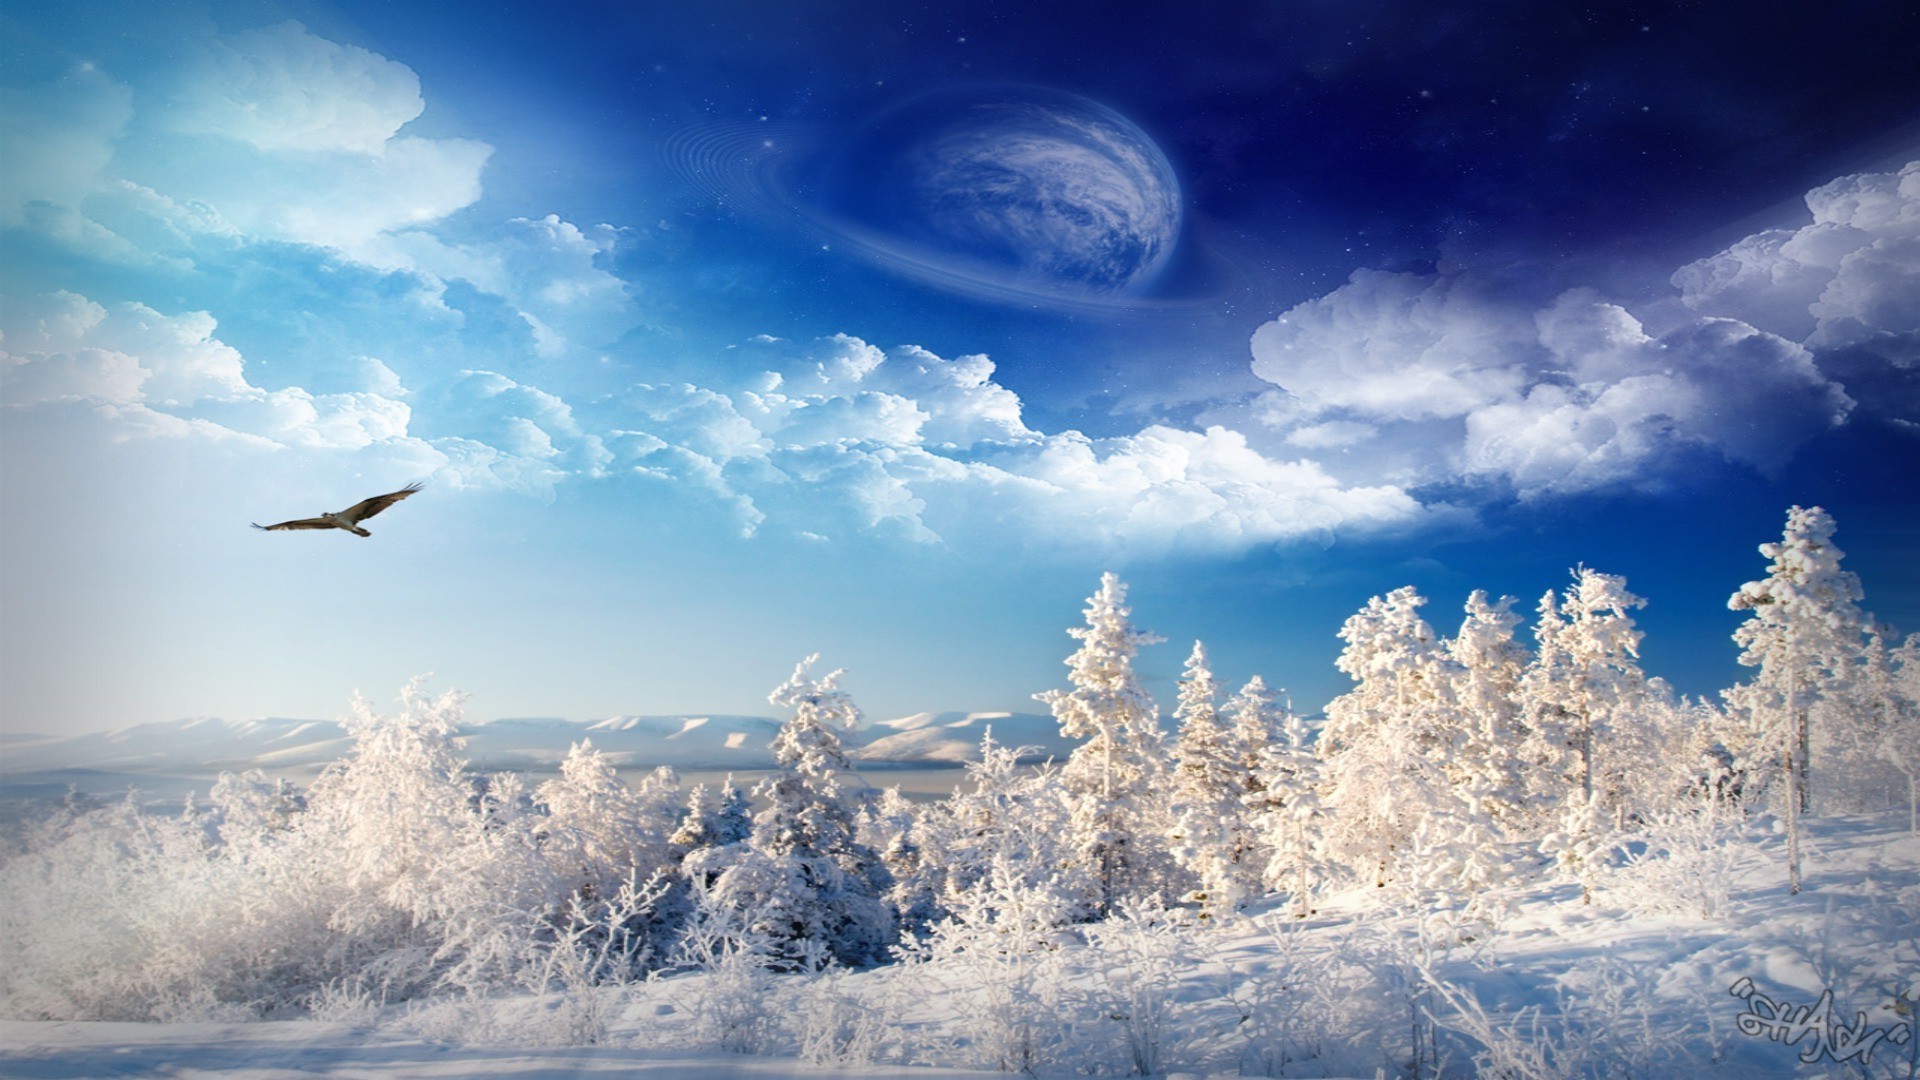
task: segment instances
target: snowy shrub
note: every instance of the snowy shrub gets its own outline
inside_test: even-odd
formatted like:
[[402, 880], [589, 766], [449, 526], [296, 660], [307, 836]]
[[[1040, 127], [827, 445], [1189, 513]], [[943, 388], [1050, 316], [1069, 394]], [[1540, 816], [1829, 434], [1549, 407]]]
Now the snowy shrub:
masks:
[[[809, 978], [798, 992], [793, 1011], [797, 1016], [798, 1055], [802, 1061], [815, 1066], [864, 1066], [879, 1062], [899, 1040], [899, 1001], [889, 993], [895, 972], [874, 972], [862, 979], [842, 969], [829, 969]], [[861, 988], [871, 986], [877, 978], [880, 993], [862, 994]]]
[[6, 1015], [23, 1018], [133, 1020], [191, 1016], [232, 1018], [234, 1010], [215, 1005], [245, 1005], [246, 1011], [269, 1010], [288, 1003], [287, 984], [322, 966], [321, 956], [333, 944], [317, 911], [302, 901], [299, 876], [279, 873], [264, 881], [254, 865], [226, 857], [205, 821], [193, 816], [169, 817], [145, 812], [132, 797], [119, 804], [56, 819], [38, 831], [30, 850], [0, 867], [0, 997]]
[[966, 892], [951, 916], [933, 927], [926, 939], [908, 953], [919, 975], [930, 982], [929, 996], [944, 994], [956, 1013], [957, 1031], [941, 1058], [1008, 1072], [1030, 1072], [1065, 1060], [1066, 1041], [1062, 1018], [1069, 991], [1065, 941], [1058, 928], [1076, 901], [1044, 887], [1030, 884], [1009, 860], [996, 859], [984, 879]]
[[308, 1015], [315, 1020], [338, 1023], [366, 1023], [372, 1021], [387, 1003], [384, 997], [362, 983], [338, 980], [322, 985], [307, 998], [306, 1006]]
[[1192, 924], [1184, 924], [1156, 904], [1123, 906], [1113, 917], [1085, 928], [1086, 946], [1078, 957], [1092, 975], [1086, 994], [1092, 1015], [1105, 1021], [1099, 1044], [1120, 1049], [1124, 1053], [1123, 1066], [1130, 1075], [1150, 1076], [1163, 1072], [1170, 1063], [1186, 1063], [1197, 1032], [1179, 1022], [1183, 978], [1201, 963], [1201, 952]]
[[769, 969], [769, 958], [763, 953], [743, 948], [725, 951], [698, 974], [685, 977], [690, 985], [690, 1007], [703, 1042], [718, 1050], [747, 1054], [766, 1053], [776, 1045], [779, 1028], [780, 1012], [772, 1007], [776, 979]]
[[919, 873], [939, 905], [935, 918], [976, 902], [970, 895], [992, 876], [1000, 879], [989, 891], [1017, 882], [1025, 886], [1046, 889], [1062, 903], [1057, 918], [1063, 923], [1092, 917], [1088, 899], [1097, 890], [1087, 869], [1077, 862], [1069, 829], [1070, 811], [1054, 768], [1023, 770], [1017, 762], [1029, 748], [1006, 748], [993, 742], [990, 728], [983, 739], [981, 759], [965, 766], [970, 785], [957, 786], [948, 798], [925, 809], [918, 825], [923, 835]]
[[[1661, 969], [1604, 953], [1577, 965], [1558, 979], [1551, 1010], [1541, 1003], [1525, 1006], [1503, 1017], [1490, 1013], [1469, 988], [1438, 975], [1432, 967], [1422, 967], [1421, 976], [1435, 999], [1431, 1017], [1440, 1028], [1468, 1037], [1475, 1074], [1529, 1080], [1561, 1080], [1578, 1077], [1687, 1076], [1710, 1072], [1723, 1056], [1725, 1040], [1711, 1029], [1716, 1002], [1689, 1002], [1697, 1008], [1681, 1009], [1660, 994]], [[1674, 1017], [1694, 1017], [1706, 1030], [1675, 1029]]]
[[678, 782], [671, 768], [656, 769], [632, 789], [618, 777], [611, 762], [585, 740], [572, 746], [561, 766], [561, 777], [541, 784], [534, 796], [546, 814], [535, 826], [543, 856], [557, 875], [568, 880], [574, 891], [588, 898], [611, 894], [632, 877], [644, 878], [675, 865], [678, 856], [670, 841], [678, 799]]
[[1727, 916], [1731, 902], [1733, 872], [1742, 855], [1735, 813], [1716, 800], [1705, 800], [1691, 807], [1679, 807], [1650, 814], [1635, 830], [1616, 839], [1617, 860], [1598, 873], [1599, 888], [1607, 900], [1637, 915], [1671, 914], [1710, 919]]
[[1274, 1077], [1286, 1076], [1294, 1064], [1320, 1072], [1338, 1055], [1336, 1044], [1344, 1040], [1354, 1021], [1347, 1008], [1352, 998], [1353, 971], [1342, 967], [1337, 951], [1322, 944], [1314, 946], [1303, 923], [1291, 918], [1263, 921], [1262, 952], [1242, 970], [1227, 962], [1222, 997], [1232, 1007], [1231, 1032], [1240, 1074]]

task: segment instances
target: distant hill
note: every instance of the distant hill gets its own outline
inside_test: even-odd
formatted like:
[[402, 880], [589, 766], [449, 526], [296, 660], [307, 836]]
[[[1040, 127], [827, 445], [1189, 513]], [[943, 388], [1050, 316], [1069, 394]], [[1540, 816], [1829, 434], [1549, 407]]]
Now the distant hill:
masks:
[[[255, 768], [278, 774], [310, 774], [347, 755], [353, 744], [338, 722], [283, 718], [240, 720], [193, 718], [68, 737], [10, 739], [0, 750], [0, 779], [75, 770], [136, 775], [203, 777]], [[774, 767], [770, 745], [782, 722], [771, 717], [724, 715], [638, 715], [583, 722], [551, 718], [516, 718], [464, 725], [460, 731], [466, 757], [477, 770], [553, 771], [576, 742], [587, 739], [622, 769], [666, 765], [685, 770], [762, 770]], [[921, 713], [840, 734], [855, 763], [888, 767], [955, 766], [978, 758], [981, 738], [990, 726], [999, 745], [1037, 747], [1022, 760], [1064, 759], [1075, 741], [1062, 739], [1052, 718], [1025, 713]]]
[[1049, 716], [1000, 712], [960, 713], [917, 713], [904, 718], [872, 724], [864, 733], [869, 739], [849, 754], [858, 762], [925, 765], [943, 763], [958, 765], [979, 759], [982, 739], [990, 731], [996, 745], [1027, 750], [1018, 759], [1024, 763], [1063, 761], [1079, 741], [1061, 736], [1058, 722]]

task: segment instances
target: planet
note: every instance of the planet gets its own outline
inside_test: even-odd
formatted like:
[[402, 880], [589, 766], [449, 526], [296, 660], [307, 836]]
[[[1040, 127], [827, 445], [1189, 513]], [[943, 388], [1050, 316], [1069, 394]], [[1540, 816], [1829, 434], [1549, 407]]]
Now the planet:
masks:
[[1036, 88], [945, 90], [898, 105], [865, 124], [831, 156], [821, 188], [838, 227], [869, 254], [935, 283], [1006, 296], [1113, 302], [1142, 293], [1167, 264], [1181, 234], [1182, 204], [1179, 182], [1166, 156], [1139, 126], [1099, 103], [1068, 93]]

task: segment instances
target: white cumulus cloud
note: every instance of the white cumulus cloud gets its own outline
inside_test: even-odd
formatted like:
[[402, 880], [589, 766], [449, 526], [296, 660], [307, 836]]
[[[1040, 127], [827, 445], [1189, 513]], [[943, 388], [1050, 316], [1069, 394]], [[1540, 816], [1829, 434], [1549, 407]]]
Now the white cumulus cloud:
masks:
[[1631, 310], [1588, 289], [1573, 289], [1542, 308], [1492, 296], [1455, 276], [1361, 272], [1333, 293], [1298, 306], [1260, 328], [1252, 338], [1253, 371], [1285, 391], [1284, 399], [1264, 404], [1261, 414], [1291, 446], [1344, 450], [1342, 461], [1371, 459], [1378, 475], [1420, 483], [1472, 479], [1504, 485], [1523, 497], [1574, 493], [1657, 480], [1668, 463], [1699, 449], [1764, 470], [1776, 468], [1807, 438], [1844, 421], [1854, 401], [1821, 371], [1806, 346], [1732, 318], [1694, 318], [1656, 337]]
[[403, 125], [424, 112], [419, 80], [411, 68], [356, 46], [339, 44], [313, 35], [299, 22], [290, 21], [211, 40], [184, 74], [170, 119], [177, 129], [194, 134], [213, 134], [248, 143], [260, 149], [377, 154]]
[[1341, 528], [1367, 529], [1410, 522], [1426, 512], [1409, 494], [1392, 485], [1347, 486], [1308, 460], [1275, 460], [1256, 450], [1237, 432], [1218, 426], [1195, 432], [1156, 424], [1134, 435], [1095, 439], [1073, 431], [1045, 434], [1025, 425], [1017, 396], [992, 381], [992, 362], [978, 355], [949, 360], [914, 345], [887, 351], [841, 334], [798, 356], [780, 355], [751, 386], [729, 393], [694, 387], [637, 387], [622, 398], [621, 432], [609, 445], [620, 463], [641, 476], [676, 480], [728, 506], [749, 533], [770, 521], [821, 537], [871, 530], [923, 543], [1101, 548], [1138, 554], [1183, 551], [1232, 551]]
[[1920, 367], [1920, 160], [1895, 171], [1844, 176], [1807, 194], [1805, 201], [1812, 221], [1799, 227], [1767, 230], [1680, 269], [1672, 278], [1687, 306], [1706, 313], [1734, 317], [1821, 348], [1860, 347], [1899, 367]]

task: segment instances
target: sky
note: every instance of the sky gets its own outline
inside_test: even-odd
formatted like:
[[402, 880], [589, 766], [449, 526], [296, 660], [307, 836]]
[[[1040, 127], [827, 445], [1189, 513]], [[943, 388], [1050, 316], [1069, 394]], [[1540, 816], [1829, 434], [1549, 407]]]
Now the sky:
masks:
[[[1755, 577], [1792, 504], [1826, 506], [1873, 614], [1904, 633], [1920, 628], [1920, 12], [1887, 3], [1285, 3], [505, 2], [472, 9], [384, 2], [4, 2], [0, 23], [0, 733], [75, 733], [192, 716], [336, 717], [356, 691], [384, 703], [414, 674], [472, 694], [471, 718], [770, 711], [765, 695], [814, 652], [875, 720], [925, 711], [1041, 710], [1030, 696], [1061, 685], [1084, 603], [1107, 570], [1126, 581], [1136, 625], [1164, 636], [1137, 664], [1165, 712], [1194, 639], [1230, 688], [1257, 673], [1312, 711], [1343, 690], [1337, 630], [1369, 597], [1414, 584], [1443, 634], [1476, 588], [1532, 606], [1580, 565], [1623, 575], [1642, 598], [1643, 665], [1691, 696], [1741, 679], [1726, 597]], [[417, 481], [424, 490], [366, 524], [374, 535], [248, 528], [336, 509]]]

